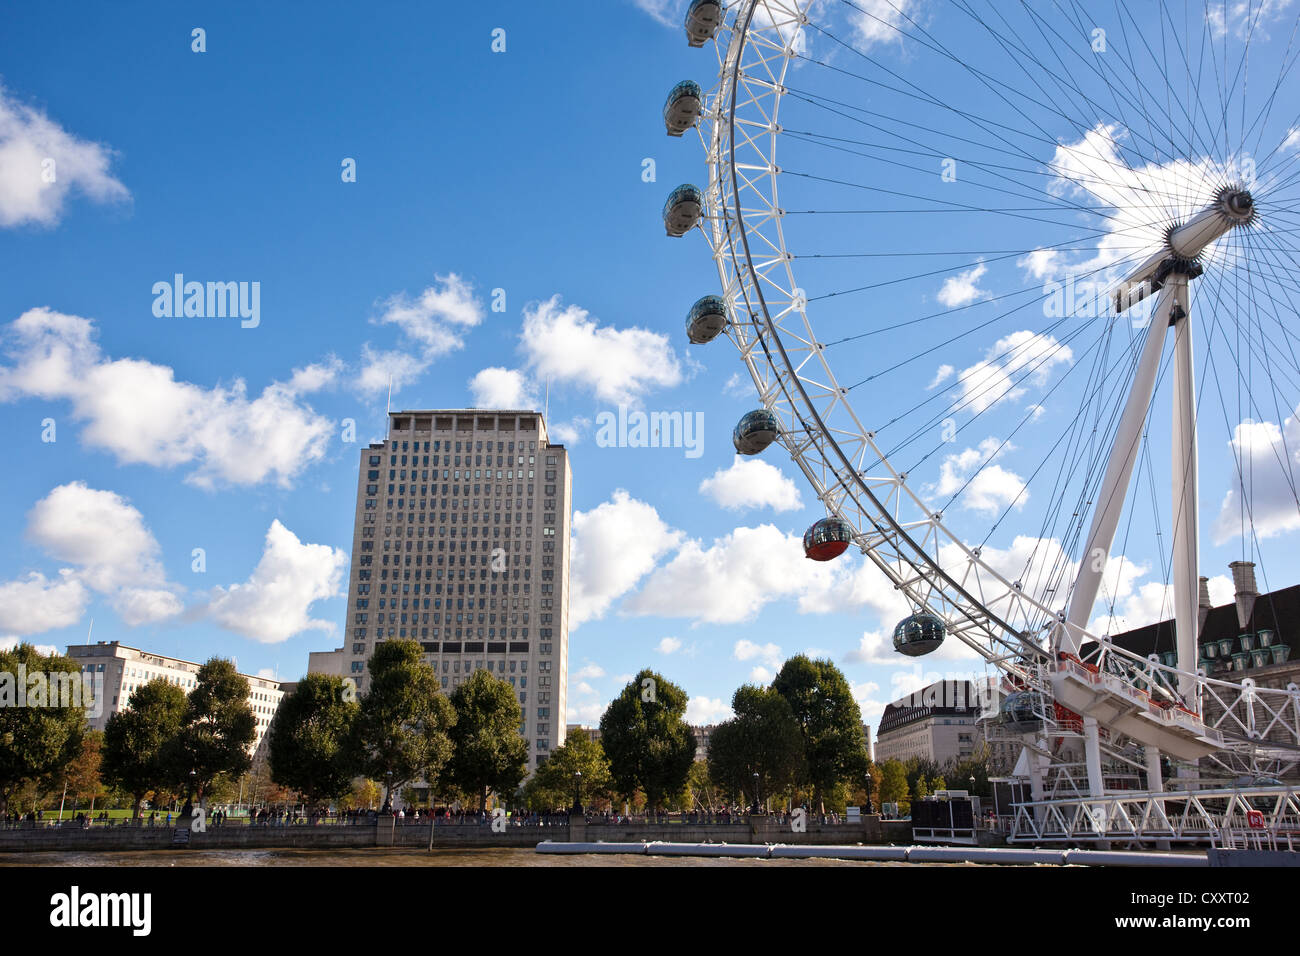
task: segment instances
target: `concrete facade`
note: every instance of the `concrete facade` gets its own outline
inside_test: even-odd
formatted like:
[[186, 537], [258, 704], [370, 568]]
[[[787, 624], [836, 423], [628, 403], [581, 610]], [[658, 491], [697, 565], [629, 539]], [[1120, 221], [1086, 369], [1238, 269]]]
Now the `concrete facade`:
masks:
[[[81, 665], [83, 671], [103, 677], [103, 705], [101, 714], [88, 720], [90, 728], [102, 731], [113, 713], [126, 709], [131, 693], [151, 680], [162, 679], [178, 686], [188, 694], [196, 684], [200, 663], [168, 657], [125, 645], [117, 641], [68, 646], [66, 654]], [[244, 674], [250, 685], [248, 702], [256, 718], [256, 737], [250, 752], [257, 752], [285, 693], [282, 682]]]
[[309, 652], [308, 673], [329, 676], [346, 676], [348, 672], [348, 658], [345, 648], [341, 647], [331, 651]]
[[894, 758], [905, 762], [913, 757], [942, 764], [954, 759], [965, 759], [973, 755], [982, 736], [976, 726], [980, 712], [973, 689], [967, 681], [933, 683], [917, 693], [890, 703], [883, 712], [874, 745], [875, 759], [880, 763]]

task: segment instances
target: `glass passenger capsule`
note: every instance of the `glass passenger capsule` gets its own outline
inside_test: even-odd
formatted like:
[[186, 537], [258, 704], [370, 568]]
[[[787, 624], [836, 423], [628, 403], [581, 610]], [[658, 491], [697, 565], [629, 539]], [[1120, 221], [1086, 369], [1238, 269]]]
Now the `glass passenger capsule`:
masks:
[[722, 19], [723, 12], [721, 0], [692, 0], [685, 17], [685, 27], [690, 47], [700, 47], [713, 37]]
[[720, 296], [708, 295], [697, 300], [689, 311], [686, 322], [686, 329], [689, 341], [693, 344], [704, 344], [713, 340], [726, 327], [727, 317], [725, 300]]
[[1023, 690], [1006, 695], [999, 705], [998, 721], [1011, 733], [1020, 734], [1034, 733], [1042, 729], [1043, 722], [1044, 704], [1041, 696], [1037, 691]]
[[745, 413], [733, 430], [733, 443], [738, 453], [745, 455], [756, 455], [766, 448], [779, 436], [780, 428], [775, 414], [767, 409], [760, 409]]
[[852, 541], [853, 529], [848, 523], [839, 517], [831, 516], [819, 520], [809, 527], [803, 537], [803, 545], [806, 557], [818, 561], [830, 561], [845, 552]]
[[678, 237], [682, 236], [697, 224], [703, 212], [703, 194], [699, 188], [690, 184], [682, 184], [672, 191], [663, 207], [663, 219], [668, 235]]
[[899, 622], [894, 631], [893, 640], [895, 650], [907, 656], [921, 656], [936, 650], [942, 643], [946, 634], [946, 623], [935, 615], [923, 612], [908, 617]]
[[663, 109], [663, 118], [669, 135], [679, 137], [686, 131], [694, 126], [702, 110], [702, 91], [698, 84], [689, 80], [684, 80], [675, 85], [668, 96]]

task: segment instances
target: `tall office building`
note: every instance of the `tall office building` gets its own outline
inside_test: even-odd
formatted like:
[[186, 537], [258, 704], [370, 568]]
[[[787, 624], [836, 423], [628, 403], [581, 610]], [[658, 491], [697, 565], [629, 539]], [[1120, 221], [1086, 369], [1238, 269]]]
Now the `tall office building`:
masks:
[[571, 480], [566, 449], [548, 441], [543, 415], [534, 411], [457, 409], [390, 412], [387, 439], [361, 450], [347, 621], [347, 673], [364, 693], [368, 658], [383, 639], [417, 639], [448, 693], [479, 668], [513, 684], [523, 712], [521, 731], [530, 744], [529, 768], [534, 768], [564, 741], [567, 687], [567, 633]]

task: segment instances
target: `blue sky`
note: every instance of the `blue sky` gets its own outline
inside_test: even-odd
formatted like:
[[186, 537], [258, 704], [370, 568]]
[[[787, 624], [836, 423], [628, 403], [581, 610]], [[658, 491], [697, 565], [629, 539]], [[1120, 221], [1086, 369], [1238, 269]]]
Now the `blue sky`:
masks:
[[[699, 236], [665, 239], [658, 214], [673, 185], [708, 179], [698, 137], [666, 138], [659, 113], [666, 91], [682, 77], [713, 83], [716, 56], [685, 45], [678, 2], [601, 4], [472, 4], [448, 18], [432, 5], [316, 5], [295, 10], [204, 5], [65, 10], [38, 5], [9, 13], [0, 46], [0, 327], [0, 433], [11, 453], [0, 520], [0, 636], [56, 645], [111, 638], [183, 657], [235, 656], [242, 671], [300, 677], [310, 652], [341, 644], [358, 444], [343, 440], [349, 418], [360, 444], [382, 436], [388, 375], [395, 408], [540, 403], [549, 390], [550, 426], [572, 449], [576, 538], [569, 721], [594, 722], [624, 675], [654, 665], [692, 694], [692, 718], [716, 720], [740, 682], [766, 679], [786, 656], [803, 650], [833, 656], [847, 672], [869, 716], [921, 672], [884, 654], [882, 641], [905, 608], [858, 554], [813, 568], [792, 538], [823, 513], [784, 454], [736, 464], [729, 430], [756, 399], [730, 344], [688, 347], [681, 320], [696, 297], [717, 291], [717, 273]], [[1038, 535], [1048, 488], [1018, 508], [1008, 496], [1078, 413], [1067, 387], [993, 461], [981, 442], [1000, 443], [1097, 338], [1082, 337], [930, 460], [927, 482], [984, 476], [953, 513], [953, 527], [974, 541], [1004, 512], [992, 544], [1014, 550], [1016, 535]], [[893, 249], [990, 249], [990, 254], [926, 281], [824, 306], [828, 341], [879, 320], [963, 305], [991, 309], [1000, 291], [1037, 289], [1094, 254], [1075, 250], [1069, 263], [996, 261], [991, 250], [1032, 250], [1080, 231], [1027, 233], [1022, 221], [936, 235], [929, 222], [906, 220], [886, 235]], [[971, 380], [1007, 336], [1039, 333], [1047, 324], [1037, 305], [909, 365], [856, 402], [881, 416]], [[827, 26], [859, 53], [809, 32], [809, 55], [846, 68], [863, 52], [903, 72], [923, 67], [924, 48], [880, 28], [900, 6], [824, 4]], [[617, 406], [704, 414], [703, 450], [597, 447], [594, 421]], [[155, 316], [153, 286], [180, 273], [190, 280], [259, 283], [261, 320]], [[1209, 540], [1233, 477], [1222, 419], [1202, 468], [1203, 569], [1220, 576], [1242, 542]], [[861, 251], [884, 236], [847, 217], [791, 223], [791, 240], [822, 253]], [[849, 383], [918, 353], [917, 338], [895, 333], [836, 352], [838, 375]], [[1120, 583], [1134, 624], [1162, 603], [1156, 549], [1135, 544], [1126, 552], [1150, 571]], [[873, 264], [808, 262], [809, 294], [852, 287]], [[788, 208], [852, 209], [855, 200], [805, 179], [792, 184]], [[788, 162], [826, 174], [863, 175], [853, 160], [793, 144]], [[855, 87], [822, 63], [797, 64], [802, 88], [852, 99]], [[900, 4], [937, 36], [954, 39], [964, 27], [943, 4]], [[1299, 522], [1284, 493], [1262, 542], [1282, 542]], [[1087, 169], [1089, 142], [1076, 127], [1049, 131]], [[1292, 583], [1296, 566], [1280, 547], [1270, 584]], [[858, 101], [900, 117], [903, 107], [878, 90]], [[1221, 165], [1240, 152], [1189, 149], [1186, 157]], [[1291, 130], [1281, 113], [1264, 124], [1280, 145]], [[1290, 15], [1282, 2], [1271, 24], [1284, 46]], [[1294, 393], [1273, 426], [1289, 434]], [[1229, 401], [1228, 427], [1255, 416]], [[56, 158], [54, 183], [38, 180], [43, 159]], [[956, 654], [926, 668], [972, 668]], [[990, 96], [987, 115], [1016, 120]], [[956, 183], [978, 202], [988, 185]], [[204, 29], [205, 52], [192, 51], [194, 27]], [[961, 70], [930, 81], [959, 88]], [[911, 267], [887, 263], [879, 274], [901, 276]], [[491, 50], [496, 28], [504, 29], [505, 52]], [[1134, 540], [1151, 534], [1139, 512]], [[958, 141], [957, 122], [935, 135]]]

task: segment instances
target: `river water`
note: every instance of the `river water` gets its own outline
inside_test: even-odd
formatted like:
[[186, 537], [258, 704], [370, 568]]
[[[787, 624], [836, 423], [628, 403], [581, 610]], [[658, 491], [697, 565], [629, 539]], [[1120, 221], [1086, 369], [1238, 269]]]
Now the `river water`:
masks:
[[[0, 854], [0, 867], [45, 866], [89, 867], [218, 867], [315, 866], [334, 867], [379, 866], [410, 867], [436, 866], [443, 867], [658, 867], [662, 866], [859, 867], [903, 866], [914, 867], [922, 864], [822, 859], [697, 858], [596, 854], [570, 855], [544, 854], [525, 848], [436, 849], [432, 851], [376, 848], [314, 850], [292, 848], [244, 850], [166, 850], [115, 852], [45, 852]], [[968, 866], [975, 864], [938, 864]]]

